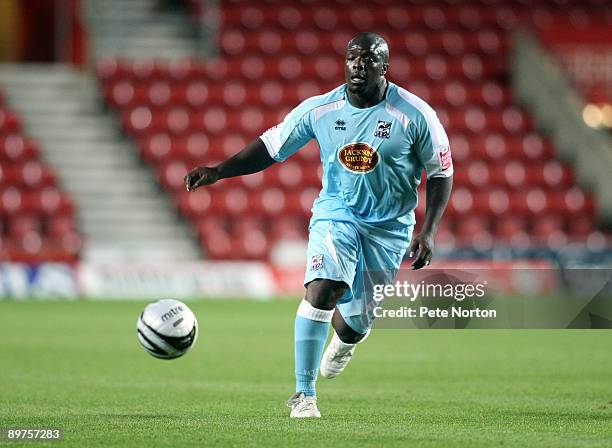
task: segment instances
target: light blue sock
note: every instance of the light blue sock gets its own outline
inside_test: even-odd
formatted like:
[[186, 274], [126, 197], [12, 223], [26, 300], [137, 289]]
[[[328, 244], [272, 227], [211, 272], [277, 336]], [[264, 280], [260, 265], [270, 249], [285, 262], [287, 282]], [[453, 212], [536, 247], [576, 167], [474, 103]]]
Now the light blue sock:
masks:
[[322, 355], [324, 347], [328, 337], [333, 310], [324, 310], [316, 309], [304, 299], [299, 306], [295, 322], [295, 331], [294, 335], [295, 345], [295, 362], [296, 392], [303, 392], [307, 396], [316, 396], [316, 391], [315, 386]]

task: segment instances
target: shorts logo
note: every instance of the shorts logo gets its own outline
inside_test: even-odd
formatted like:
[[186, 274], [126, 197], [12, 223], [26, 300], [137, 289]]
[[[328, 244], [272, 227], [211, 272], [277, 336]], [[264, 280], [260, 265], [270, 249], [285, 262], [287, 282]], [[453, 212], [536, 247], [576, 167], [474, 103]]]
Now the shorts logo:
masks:
[[363, 174], [368, 173], [375, 169], [380, 159], [376, 149], [375, 149], [367, 143], [362, 142], [358, 143], [350, 143], [341, 148], [338, 153], [338, 158], [342, 165], [350, 172]]
[[441, 164], [441, 169], [444, 171], [448, 170], [452, 165], [452, 161], [451, 152], [449, 146], [444, 146], [439, 149], [440, 162]]
[[311, 259], [311, 263], [310, 270], [313, 271], [317, 271], [323, 268], [323, 255], [313, 255]]
[[390, 122], [379, 120], [377, 126], [377, 128], [374, 134], [375, 136], [389, 139], [390, 137], [391, 122]]

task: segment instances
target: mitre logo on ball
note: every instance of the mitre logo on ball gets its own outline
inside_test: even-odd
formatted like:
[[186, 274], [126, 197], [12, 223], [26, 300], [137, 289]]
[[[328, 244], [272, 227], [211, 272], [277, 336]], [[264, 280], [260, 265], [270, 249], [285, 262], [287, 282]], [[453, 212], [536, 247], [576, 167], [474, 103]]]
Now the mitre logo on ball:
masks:
[[375, 149], [367, 143], [363, 142], [358, 143], [351, 143], [341, 148], [338, 153], [338, 158], [342, 165], [350, 172], [365, 174], [370, 172], [375, 169], [379, 162], [379, 156]]

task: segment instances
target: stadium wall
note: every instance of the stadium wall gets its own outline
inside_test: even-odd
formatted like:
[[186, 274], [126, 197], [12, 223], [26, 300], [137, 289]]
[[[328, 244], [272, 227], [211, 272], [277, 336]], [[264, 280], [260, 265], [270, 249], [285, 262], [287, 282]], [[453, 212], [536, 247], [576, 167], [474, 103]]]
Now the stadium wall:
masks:
[[95, 299], [147, 299], [164, 297], [184, 299], [202, 297], [227, 298], [236, 297], [258, 299], [265, 299], [278, 295], [279, 291], [275, 284], [273, 272], [267, 264], [259, 262], [203, 262], [175, 264], [159, 264], [115, 263], [103, 264], [83, 262], [75, 264], [55, 263], [28, 264], [18, 263], [0, 263], [0, 299], [19, 300], [31, 298], [40, 299], [74, 299], [78, 298]]

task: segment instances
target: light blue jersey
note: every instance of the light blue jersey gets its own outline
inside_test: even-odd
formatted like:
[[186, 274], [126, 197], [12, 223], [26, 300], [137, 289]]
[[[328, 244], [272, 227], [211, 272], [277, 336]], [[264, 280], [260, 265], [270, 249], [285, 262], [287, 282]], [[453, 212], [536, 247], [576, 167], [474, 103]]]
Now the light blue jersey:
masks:
[[319, 220], [350, 222], [364, 234], [386, 248], [403, 254], [406, 250], [415, 220], [414, 211], [417, 206], [417, 188], [421, 181], [421, 173], [424, 167], [428, 177], [450, 177], [453, 173], [448, 138], [434, 110], [421, 99], [389, 81], [384, 101], [372, 107], [362, 109], [351, 106], [346, 93], [346, 85], [342, 85], [328, 93], [307, 99], [287, 115], [283, 122], [265, 132], [261, 137], [272, 157], [281, 163], [314, 138], [319, 144], [323, 172], [322, 189], [313, 206], [313, 223]]
[[415, 222], [414, 211], [418, 203], [417, 189], [421, 180], [421, 172], [425, 169], [428, 177], [448, 177], [454, 174], [447, 135], [433, 109], [419, 98], [394, 84], [389, 82], [384, 100], [372, 107], [362, 109], [352, 106], [347, 98], [345, 84], [326, 94], [310, 98], [289, 113], [281, 123], [265, 132], [261, 137], [271, 156], [279, 162], [285, 160], [314, 138], [318, 141], [323, 170], [322, 189], [313, 206], [304, 285], [316, 279], [327, 279], [345, 282], [349, 287], [336, 305], [346, 323], [358, 333], [366, 333], [371, 327], [373, 319], [371, 285], [390, 282], [395, 276], [410, 240]]

